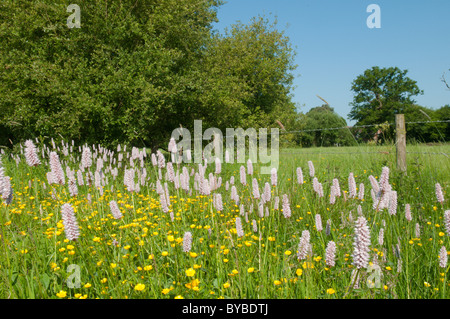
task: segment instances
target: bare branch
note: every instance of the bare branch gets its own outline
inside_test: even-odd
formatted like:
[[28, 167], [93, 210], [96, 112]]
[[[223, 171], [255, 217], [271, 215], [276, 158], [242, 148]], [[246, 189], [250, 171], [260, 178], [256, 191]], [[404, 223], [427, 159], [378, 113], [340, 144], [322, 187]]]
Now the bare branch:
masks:
[[329, 103], [324, 99], [318, 95], [316, 93], [316, 96], [324, 102], [327, 103], [325, 104], [329, 106]]
[[445, 71], [442, 76], [442, 80], [441, 78], [442, 81], [446, 86], [450, 91], [450, 86], [448, 82], [446, 81], [445, 76]]

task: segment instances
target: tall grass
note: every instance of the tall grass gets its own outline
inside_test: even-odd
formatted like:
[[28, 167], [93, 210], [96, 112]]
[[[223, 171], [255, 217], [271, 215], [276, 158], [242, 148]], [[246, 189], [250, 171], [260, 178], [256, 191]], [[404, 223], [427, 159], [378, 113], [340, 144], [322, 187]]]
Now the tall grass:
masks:
[[[247, 186], [241, 185], [239, 175], [240, 164], [222, 164], [222, 185], [207, 196], [194, 189], [194, 176], [190, 176], [190, 192], [177, 188], [165, 178], [166, 167], [162, 169], [162, 186], [166, 181], [170, 197], [169, 213], [162, 211], [156, 188], [158, 168], [152, 165], [148, 154], [143, 161], [148, 174], [138, 192], [129, 192], [124, 185], [124, 166], [130, 167], [131, 148], [124, 152], [118, 176], [114, 178], [108, 168], [111, 156], [107, 155], [103, 171], [105, 183], [101, 190], [91, 185], [78, 186], [78, 196], [70, 196], [67, 181], [64, 185], [48, 184], [46, 174], [49, 170], [48, 157], [41, 158], [43, 164], [29, 168], [21, 154], [19, 163], [9, 156], [1, 157], [6, 176], [10, 176], [14, 194], [13, 203], [0, 205], [1, 246], [0, 251], [0, 297], [5, 298], [448, 298], [448, 268], [440, 268], [438, 255], [442, 246], [450, 248], [449, 238], [443, 223], [444, 210], [448, 209], [449, 161], [445, 155], [420, 153], [450, 153], [450, 146], [408, 145], [408, 175], [395, 172], [395, 146], [375, 147], [370, 146], [281, 150], [277, 186], [271, 186], [271, 200], [263, 206], [268, 208], [268, 216], [260, 217], [258, 211], [259, 199], [252, 198], [252, 179], [256, 177], [261, 194], [271, 175], [259, 175], [259, 164], [254, 163], [254, 174], [247, 177]], [[388, 209], [375, 211], [370, 193], [369, 175], [380, 178], [381, 168], [390, 167], [390, 184], [399, 196], [396, 215], [389, 214]], [[370, 231], [370, 268], [356, 271], [353, 262], [354, 223], [358, 216], [358, 205], [367, 221]], [[66, 240], [60, 208], [66, 202], [74, 207], [81, 236], [75, 241]], [[63, 168], [79, 169], [81, 154], [75, 150], [66, 154], [59, 150]], [[303, 230], [310, 230], [311, 250], [306, 259], [298, 260], [297, 251]], [[348, 197], [348, 177], [351, 172], [358, 186], [365, 183], [364, 200]], [[332, 268], [325, 264], [325, 250], [330, 241], [336, 242], [336, 263]], [[313, 161], [316, 179], [323, 185], [324, 197], [313, 190], [312, 179], [308, 173], [308, 161]], [[330, 204], [329, 196], [333, 178], [338, 178], [342, 192], [334, 204]], [[240, 200], [238, 205], [230, 199], [230, 191], [224, 187], [233, 175]], [[288, 194], [292, 216], [286, 219], [282, 212], [282, 196]], [[117, 202], [124, 217], [115, 220], [108, 204], [113, 200]], [[183, 238], [186, 232], [192, 232], [192, 249], [188, 252], [183, 252]], [[223, 211], [217, 211], [213, 205], [213, 193], [222, 193]], [[440, 183], [444, 191], [445, 203], [438, 203], [435, 194], [435, 183]], [[330, 230], [317, 231], [315, 224], [319, 213], [324, 226], [330, 220]], [[235, 226], [235, 217], [241, 217], [244, 235], [238, 238]], [[304, 184], [297, 184], [296, 167], [303, 169]], [[412, 221], [405, 219], [405, 204], [411, 205]], [[70, 283], [77, 283], [74, 268], [79, 271], [80, 286], [71, 288]], [[214, 164], [209, 164], [204, 175], [214, 174]], [[189, 173], [193, 169], [198, 173], [198, 164], [187, 164]], [[246, 215], [240, 215], [239, 204], [244, 204]], [[140, 171], [140, 160], [136, 159], [133, 167]], [[384, 232], [382, 245], [378, 239], [381, 228]], [[98, 158], [106, 154], [96, 147]], [[112, 169], [119, 163], [116, 151], [114, 163]], [[275, 197], [279, 197], [279, 208], [275, 208]], [[416, 223], [420, 228], [420, 236], [416, 236]], [[96, 158], [91, 169], [94, 174]], [[173, 165], [181, 173], [181, 166]]]

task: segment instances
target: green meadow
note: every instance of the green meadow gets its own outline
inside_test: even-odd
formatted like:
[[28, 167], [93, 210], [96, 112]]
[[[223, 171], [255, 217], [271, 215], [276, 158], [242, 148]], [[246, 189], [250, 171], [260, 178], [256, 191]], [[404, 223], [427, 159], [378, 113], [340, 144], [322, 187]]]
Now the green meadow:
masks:
[[[152, 164], [150, 153], [133, 158], [132, 148], [112, 152], [99, 146], [91, 146], [92, 165], [83, 169], [83, 186], [77, 178], [77, 192], [70, 191], [68, 177], [62, 185], [48, 180], [50, 150], [57, 152], [65, 176], [70, 169], [77, 177], [82, 157], [81, 149], [62, 143], [54, 147], [37, 144], [40, 165], [28, 166], [23, 153], [5, 154], [1, 157], [4, 177], [8, 175], [13, 192], [12, 202], [3, 198], [0, 207], [0, 298], [112, 299], [123, 298], [149, 298], [153, 299], [282, 298], [294, 299], [315, 298], [381, 298], [449, 298], [448, 264], [443, 265], [442, 246], [450, 250], [450, 220], [446, 228], [445, 211], [449, 209], [450, 145], [407, 145], [407, 174], [396, 171], [395, 145], [373, 146], [281, 149], [276, 183], [269, 174], [261, 175], [259, 163], [252, 163], [253, 173], [249, 174], [248, 163], [222, 163], [218, 174], [215, 163], [207, 163], [204, 179], [216, 182], [208, 194], [204, 194], [194, 178], [199, 172], [199, 164], [172, 164], [178, 178], [186, 166], [189, 177], [189, 191], [170, 179], [168, 172], [169, 155], [165, 157], [164, 168]], [[394, 208], [375, 206], [369, 175], [379, 181], [383, 167], [389, 168], [389, 185], [398, 194]], [[354, 258], [355, 223], [360, 216], [365, 218], [370, 234], [367, 266], [357, 269]], [[78, 238], [69, 241], [61, 207], [67, 203], [72, 207], [79, 231]], [[306, 229], [310, 235], [310, 245], [305, 256], [299, 257], [299, 244]], [[140, 187], [131, 191], [125, 185], [125, 169], [134, 168], [134, 183]], [[330, 190], [334, 178], [339, 181], [340, 193], [331, 204]], [[156, 184], [162, 184], [168, 210], [164, 211]], [[111, 212], [110, 201], [116, 201], [122, 217], [117, 219]], [[349, 181], [351, 172], [355, 180], [357, 195], [351, 196]], [[436, 194], [436, 183], [442, 187], [444, 202], [439, 202]], [[331, 258], [325, 252], [330, 242], [334, 242], [336, 249]], [[314, 188], [313, 177], [322, 185], [323, 197]], [[261, 204], [267, 182], [270, 196]], [[232, 199], [231, 186], [236, 188], [239, 200]], [[290, 215], [282, 204], [285, 196], [288, 200]], [[245, 185], [241, 183], [241, 165], [245, 170]], [[192, 236], [192, 243], [186, 243], [184, 237], [189, 232]], [[298, 167], [302, 170], [303, 182], [299, 184]], [[242, 223], [242, 233], [236, 227], [237, 218]], [[314, 176], [310, 175], [309, 160], [314, 166]], [[411, 218], [406, 217], [406, 204], [410, 207]], [[216, 203], [217, 193], [221, 196], [222, 206]], [[99, 165], [103, 167], [101, 174], [95, 174]], [[255, 193], [254, 180], [258, 186], [259, 195]], [[318, 214], [323, 225], [318, 225]]]

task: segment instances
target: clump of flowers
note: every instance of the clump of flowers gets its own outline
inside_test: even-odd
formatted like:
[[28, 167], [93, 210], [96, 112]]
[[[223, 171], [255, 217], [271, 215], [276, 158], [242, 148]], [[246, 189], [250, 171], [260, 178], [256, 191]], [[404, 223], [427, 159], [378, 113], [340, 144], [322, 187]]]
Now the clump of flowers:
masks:
[[283, 195], [282, 204], [283, 214], [285, 218], [287, 218], [291, 217], [291, 210], [288, 195], [286, 194]]
[[301, 167], [297, 167], [296, 171], [297, 179], [298, 184], [302, 185], [304, 181], [303, 178], [303, 173]]
[[41, 164], [41, 163], [37, 155], [37, 149], [32, 140], [26, 140], [25, 143], [25, 155], [26, 161], [29, 166], [37, 166]]
[[356, 184], [354, 176], [355, 175], [351, 172], [349, 175], [348, 181], [349, 185], [349, 198], [352, 198], [356, 197]]
[[443, 204], [444, 200], [444, 197], [441, 185], [438, 183], [436, 183], [435, 186], [435, 190], [437, 201], [441, 204]]
[[50, 166], [53, 179], [52, 183], [55, 183], [63, 185], [65, 182], [65, 177], [64, 172], [61, 165], [58, 154], [54, 151], [50, 153]]
[[316, 214], [315, 217], [315, 222], [316, 230], [320, 232], [321, 231], [323, 230], [321, 215], [320, 214]]
[[446, 246], [442, 246], [440, 250], [439, 257], [439, 265], [441, 268], [445, 268], [447, 267], [448, 257], [447, 251], [445, 247]]
[[412, 219], [410, 204], [406, 204], [405, 207], [405, 218], [408, 220], [406, 221], [411, 221]]
[[307, 259], [306, 258], [308, 254], [311, 250], [310, 238], [310, 234], [308, 230], [304, 230], [303, 232], [302, 230], [302, 235], [299, 242], [297, 256], [299, 261], [305, 259]]
[[65, 234], [67, 239], [72, 241], [78, 239], [79, 237], [79, 228], [74, 211], [73, 207], [68, 203], [66, 203], [62, 205], [61, 211], [63, 222]]
[[243, 237], [244, 235], [243, 227], [242, 226], [242, 222], [240, 217], [236, 217], [235, 223], [236, 227], [237, 236], [239, 237]]
[[272, 168], [271, 171], [271, 182], [272, 186], [276, 186], [277, 184], [277, 172], [276, 168]]
[[187, 232], [184, 234], [183, 241], [183, 252], [190, 252], [190, 251], [192, 247], [192, 234], [191, 232]]
[[113, 200], [109, 202], [110, 208], [112, 214], [115, 219], [119, 219], [123, 217], [123, 216], [120, 210], [116, 201]]
[[448, 236], [450, 236], [450, 210], [446, 210], [444, 213], [444, 226]]
[[335, 266], [335, 261], [336, 245], [334, 241], [329, 241], [326, 248], [326, 252], [325, 261], [328, 266], [333, 267]]
[[308, 161], [309, 173], [309, 174], [311, 178], [314, 177], [315, 173], [315, 169], [312, 161]]
[[353, 257], [353, 265], [358, 269], [367, 267], [369, 259], [370, 234], [369, 228], [367, 224], [367, 221], [364, 216], [359, 216], [355, 224], [354, 249], [352, 257]]

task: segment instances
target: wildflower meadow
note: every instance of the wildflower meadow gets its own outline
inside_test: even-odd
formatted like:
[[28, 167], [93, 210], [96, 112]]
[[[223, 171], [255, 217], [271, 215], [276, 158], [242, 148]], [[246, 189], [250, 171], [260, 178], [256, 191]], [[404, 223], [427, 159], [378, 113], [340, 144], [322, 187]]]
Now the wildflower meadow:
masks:
[[450, 246], [449, 159], [440, 153], [449, 153], [449, 146], [410, 146], [408, 157], [408, 172], [404, 174], [396, 170], [394, 146], [369, 146], [280, 150], [280, 164], [268, 174], [261, 174], [258, 162], [234, 163], [218, 160], [199, 163], [176, 163], [170, 153], [121, 145], [112, 150], [98, 145], [77, 145], [72, 141], [52, 141], [46, 144], [37, 140], [28, 140], [12, 153], [2, 152], [0, 173], [0, 247], [0, 298], [80, 299], [93, 298], [207, 299], [228, 298], [240, 299], [367, 298], [450, 298], [448, 257]]

